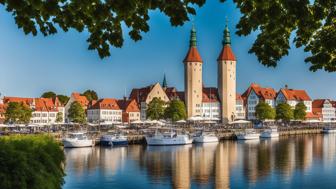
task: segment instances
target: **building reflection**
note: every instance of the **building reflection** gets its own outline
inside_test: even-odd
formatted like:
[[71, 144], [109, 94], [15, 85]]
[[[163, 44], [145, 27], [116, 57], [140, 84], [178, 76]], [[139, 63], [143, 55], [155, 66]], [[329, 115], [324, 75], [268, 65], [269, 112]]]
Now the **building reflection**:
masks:
[[90, 174], [98, 170], [99, 173], [105, 177], [113, 177], [129, 171], [129, 166], [137, 166], [143, 175], [143, 178], [148, 179], [150, 183], [159, 185], [163, 183], [168, 184], [173, 188], [211, 188], [224, 189], [233, 188], [232, 179], [241, 181], [245, 187], [253, 187], [260, 181], [275, 176], [279, 179], [288, 182], [292, 180], [294, 173], [300, 173], [311, 172], [316, 161], [322, 162], [325, 167], [332, 168], [335, 162], [336, 146], [335, 148], [336, 137], [331, 135], [314, 135], [310, 136], [304, 136], [282, 137], [277, 140], [262, 140], [239, 142], [241, 141], [226, 141], [216, 144], [196, 145], [174, 146], [153, 146], [132, 145], [127, 147], [113, 148], [88, 148], [66, 149], [67, 170], [72, 172], [76, 176], [81, 176], [85, 174]]

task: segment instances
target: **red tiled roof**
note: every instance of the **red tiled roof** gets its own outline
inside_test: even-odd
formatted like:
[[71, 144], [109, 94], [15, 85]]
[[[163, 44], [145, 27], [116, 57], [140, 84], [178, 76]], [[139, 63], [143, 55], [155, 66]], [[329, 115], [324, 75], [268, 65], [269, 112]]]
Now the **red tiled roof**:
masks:
[[[312, 104], [312, 108], [323, 108], [323, 106], [326, 100], [329, 100], [327, 99], [316, 99], [314, 100], [313, 100]], [[330, 99], [329, 101], [331, 102]]]
[[308, 119], [318, 119], [322, 117], [322, 115], [318, 113], [316, 114], [315, 114], [311, 112], [307, 112], [305, 118]]
[[170, 100], [177, 99], [182, 100], [180, 101], [184, 101], [184, 92], [178, 91], [177, 90], [175, 87], [170, 87], [165, 89], [166, 94]]
[[51, 111], [56, 112], [58, 111], [57, 107], [54, 103], [53, 99], [51, 98], [37, 98], [33, 99], [35, 100], [35, 106], [34, 110], [37, 111], [46, 111], [50, 112]]
[[34, 111], [53, 111], [57, 112], [58, 111], [58, 107], [62, 106], [57, 97], [55, 99], [49, 98], [30, 98], [12, 97], [4, 97], [4, 103], [6, 104], [10, 102], [19, 102], [23, 103], [28, 106], [32, 108], [33, 108]]
[[183, 62], [203, 62], [199, 53], [196, 47], [190, 47], [186, 56]]
[[232, 61], [236, 61], [235, 55], [234, 54], [230, 46], [231, 45], [224, 45], [221, 51], [217, 60], [218, 61], [228, 60]]
[[279, 91], [281, 91], [287, 100], [293, 100], [306, 101], [310, 101], [311, 99], [308, 95], [305, 90], [301, 90], [287, 89], [282, 89]]
[[121, 110], [121, 109], [118, 104], [116, 99], [110, 98], [104, 98], [99, 100], [94, 104], [90, 107], [88, 108], [91, 109], [100, 109], [117, 110]]
[[266, 99], [275, 99], [276, 95], [276, 91], [272, 88], [264, 88], [257, 84], [253, 83], [252, 83], [248, 89], [243, 93], [242, 98], [246, 100], [252, 90], [254, 90], [254, 91], [259, 98]]
[[118, 100], [118, 104], [121, 109], [126, 112], [140, 112], [140, 110], [138, 104], [135, 99], [125, 100], [127, 99], [120, 99], [122, 100]]
[[243, 101], [243, 100], [242, 96], [238, 93], [236, 93], [236, 100], [238, 100]]
[[21, 102], [29, 106], [30, 105], [33, 103], [33, 98], [29, 98], [13, 97], [4, 97], [3, 100], [4, 104], [11, 102]]
[[154, 86], [155, 85], [151, 85], [143, 88], [133, 89], [132, 90], [130, 94], [129, 99], [135, 99], [138, 103], [146, 101], [148, 95]]
[[89, 105], [89, 101], [88, 100], [85, 96], [80, 94], [81, 93], [73, 92], [71, 96], [73, 96], [75, 100], [76, 101], [80, 103], [83, 107], [87, 107]]
[[220, 102], [218, 93], [218, 89], [214, 87], [203, 87], [202, 102], [207, 102], [205, 103], [214, 102]]

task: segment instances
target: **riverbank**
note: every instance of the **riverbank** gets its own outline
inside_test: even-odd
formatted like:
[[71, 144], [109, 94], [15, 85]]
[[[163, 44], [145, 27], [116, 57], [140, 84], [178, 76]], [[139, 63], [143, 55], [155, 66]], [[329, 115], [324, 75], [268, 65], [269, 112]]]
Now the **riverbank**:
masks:
[[[109, 132], [121, 132], [126, 134], [128, 139], [128, 144], [146, 144], [145, 138], [145, 134], [156, 129], [168, 130], [175, 129], [180, 131], [184, 131], [189, 133], [193, 133], [198, 130], [202, 130], [215, 133], [220, 140], [236, 140], [236, 133], [242, 132], [247, 127], [237, 127], [237, 128], [225, 126], [215, 126], [205, 127], [193, 126], [189, 125], [187, 126], [167, 127], [163, 126], [159, 128], [155, 127], [135, 128], [137, 127], [125, 128], [106, 128], [97, 130], [97, 129], [85, 127], [66, 129], [68, 130], [62, 130], [55, 132], [41, 132], [47, 134], [54, 137], [57, 141], [61, 141], [61, 139], [67, 135], [67, 133], [80, 130], [87, 132], [88, 135], [96, 141], [96, 144], [99, 144], [99, 138], [103, 135]], [[300, 135], [315, 134], [322, 133], [322, 129], [327, 125], [302, 126], [302, 125], [295, 126], [278, 126], [278, 131], [280, 136]], [[261, 132], [266, 128], [254, 128], [257, 132]], [[336, 124], [331, 127], [336, 129]], [[24, 135], [32, 135], [30, 134], [21, 134]], [[9, 132], [8, 135], [12, 135]]]

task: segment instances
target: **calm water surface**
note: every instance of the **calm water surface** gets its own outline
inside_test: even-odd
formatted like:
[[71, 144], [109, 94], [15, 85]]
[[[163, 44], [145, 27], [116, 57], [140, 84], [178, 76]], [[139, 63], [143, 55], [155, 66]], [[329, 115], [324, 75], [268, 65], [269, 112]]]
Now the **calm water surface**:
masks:
[[103, 147], [73, 149], [65, 149], [67, 163], [64, 189], [81, 189], [88, 188], [92, 189], [139, 188], [156, 188], [160, 189], [169, 188], [327, 188], [331, 189], [336, 187], [336, 135], [307, 135], [268, 140], [238, 142], [234, 141], [227, 141], [217, 144], [195, 145], [163, 147], [150, 147], [139, 145], [133, 145], [126, 147], [103, 148]]

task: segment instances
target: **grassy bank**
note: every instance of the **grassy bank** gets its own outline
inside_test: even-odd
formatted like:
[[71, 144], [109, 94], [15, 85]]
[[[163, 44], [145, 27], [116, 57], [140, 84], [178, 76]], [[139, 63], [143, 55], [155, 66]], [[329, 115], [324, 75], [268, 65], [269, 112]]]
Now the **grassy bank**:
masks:
[[16, 135], [12, 136], [0, 137], [0, 189], [58, 189], [62, 187], [64, 181], [63, 177], [65, 176], [64, 170], [63, 170], [65, 159], [64, 153], [59, 144], [53, 138], [43, 135], [21, 136]]

